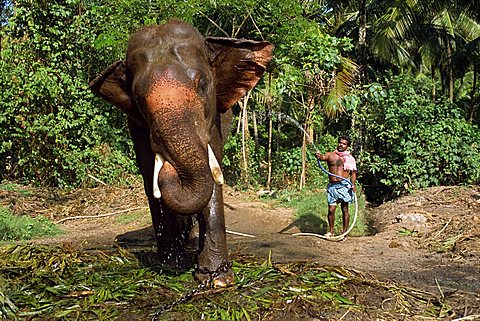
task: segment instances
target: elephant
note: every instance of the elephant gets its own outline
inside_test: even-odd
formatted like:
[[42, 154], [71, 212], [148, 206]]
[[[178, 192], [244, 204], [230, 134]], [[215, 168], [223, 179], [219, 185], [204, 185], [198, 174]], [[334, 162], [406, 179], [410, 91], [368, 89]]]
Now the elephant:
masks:
[[209, 281], [213, 287], [224, 287], [234, 283], [234, 274], [228, 257], [222, 187], [224, 180], [221, 163], [224, 143], [229, 134], [232, 117], [232, 106], [255, 86], [264, 73], [273, 56], [274, 45], [265, 41], [215, 37], [205, 37], [191, 24], [178, 20], [170, 20], [160, 25], [144, 26], [130, 36], [127, 46], [125, 61], [119, 60], [113, 63], [88, 84], [91, 90], [97, 95], [126, 113], [129, 131], [132, 138], [137, 164], [142, 176], [156, 238], [158, 256], [162, 265], [169, 269], [184, 271], [195, 267], [195, 278], [198, 282]]

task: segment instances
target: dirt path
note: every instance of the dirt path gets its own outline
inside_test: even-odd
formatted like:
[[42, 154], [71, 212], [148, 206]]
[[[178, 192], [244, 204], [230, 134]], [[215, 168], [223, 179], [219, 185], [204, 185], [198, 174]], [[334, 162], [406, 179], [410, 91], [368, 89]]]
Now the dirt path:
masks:
[[[227, 213], [227, 227], [232, 230], [255, 235], [256, 239], [230, 235], [230, 246], [232, 253], [250, 253], [261, 258], [267, 258], [271, 250], [273, 261], [293, 261], [312, 260], [324, 265], [344, 266], [388, 280], [393, 280], [410, 286], [435, 292], [443, 291], [448, 292], [457, 291], [475, 294], [480, 293], [480, 264], [478, 248], [468, 248], [468, 254], [463, 257], [456, 252], [438, 253], [424, 248], [430, 240], [425, 237], [403, 236], [398, 232], [403, 228], [424, 234], [436, 231], [446, 218], [437, 214], [443, 212], [455, 218], [464, 212], [460, 209], [455, 209], [445, 212], [445, 207], [438, 207], [434, 210], [425, 211], [426, 205], [417, 201], [422, 195], [405, 197], [397, 202], [386, 204], [369, 212], [370, 218], [376, 223], [379, 230], [375, 235], [363, 237], [349, 237], [343, 242], [333, 242], [313, 237], [296, 237], [291, 235], [300, 231], [296, 225], [291, 212], [286, 209], [271, 209], [260, 204], [235, 201], [236, 197], [226, 198], [231, 206]], [[480, 240], [479, 227], [472, 227], [472, 245]], [[470, 215], [478, 219], [480, 215], [480, 202], [475, 199], [475, 212], [471, 211]], [[408, 219], [425, 219], [425, 223]], [[480, 295], [476, 303], [480, 308]], [[447, 228], [442, 231], [446, 236]]]
[[[249, 200], [241, 194], [228, 189], [225, 193], [228, 241], [231, 258], [250, 256], [260, 260], [266, 260], [271, 252], [273, 262], [302, 261], [314, 261], [326, 266], [340, 266], [352, 269], [386, 282], [394, 281], [403, 286], [429, 291], [449, 300], [450, 304], [462, 303], [469, 315], [480, 315], [480, 188], [440, 187], [417, 193], [369, 210], [368, 216], [377, 234], [364, 237], [351, 237], [341, 242], [332, 242], [317, 238], [291, 235], [301, 231], [290, 209], [274, 208], [262, 202]], [[61, 223], [68, 234], [52, 239], [40, 240], [41, 243], [75, 243], [87, 248], [108, 248], [120, 243], [132, 249], [150, 247], [154, 250], [155, 244], [147, 208], [139, 209], [146, 204], [140, 187], [133, 191], [94, 192], [97, 201], [88, 201], [86, 197], [65, 198], [62, 206], [58, 207], [52, 216], [62, 212], [63, 218], [78, 212], [82, 215], [96, 214], [86, 210], [94, 204], [98, 206], [98, 214], [105, 214], [98, 204], [113, 204], [109, 192], [113, 193], [116, 206], [112, 206], [111, 215], [103, 218], [67, 220]], [[133, 220], [121, 221], [119, 217], [133, 215], [116, 214], [115, 210], [126, 205], [137, 210]], [[122, 199], [119, 195], [136, 195], [135, 198]], [[72, 213], [65, 216], [65, 209], [69, 205]], [[248, 234], [255, 237], [240, 236], [231, 232]], [[103, 192], [106, 198], [101, 198]]]

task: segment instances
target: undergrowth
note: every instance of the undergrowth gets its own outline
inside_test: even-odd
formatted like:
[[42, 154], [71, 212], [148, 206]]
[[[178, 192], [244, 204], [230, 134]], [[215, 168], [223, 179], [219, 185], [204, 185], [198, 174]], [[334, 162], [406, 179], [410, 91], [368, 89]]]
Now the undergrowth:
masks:
[[[153, 252], [139, 252], [134, 254], [123, 249], [89, 252], [72, 248], [70, 244], [62, 247], [21, 245], [8, 245], [0, 248], [0, 318], [11, 320], [29, 319], [42, 320], [148, 320], [162, 305], [173, 302], [186, 292], [197, 287], [191, 273], [176, 274], [164, 271], [155, 261]], [[247, 259], [238, 259], [233, 266], [237, 283], [232, 287], [196, 293], [190, 301], [178, 305], [173, 309], [160, 316], [158, 320], [277, 320], [281, 319], [290, 320], [306, 317], [324, 319], [340, 319], [344, 314], [365, 319], [396, 319], [401, 316], [445, 317], [449, 312], [449, 308], [429, 293], [404, 288], [374, 280], [351, 270], [323, 267], [313, 262], [301, 262], [279, 265], [269, 260], [260, 263]]]

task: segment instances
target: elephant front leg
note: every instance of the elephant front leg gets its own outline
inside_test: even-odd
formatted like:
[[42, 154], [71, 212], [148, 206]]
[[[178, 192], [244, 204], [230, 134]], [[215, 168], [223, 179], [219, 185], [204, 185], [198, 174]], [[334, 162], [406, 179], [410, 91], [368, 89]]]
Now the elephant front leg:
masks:
[[164, 267], [168, 269], [184, 271], [192, 267], [192, 255], [186, 252], [185, 248], [192, 225], [192, 218], [185, 216], [179, 216], [172, 212], [164, 205], [162, 200], [155, 199], [153, 196], [153, 173], [155, 156], [150, 145], [149, 130], [139, 126], [133, 121], [130, 118], [128, 123], [131, 135], [133, 140], [137, 163], [144, 181], [144, 188], [148, 201], [154, 230], [157, 242], [157, 249], [160, 262]]
[[202, 282], [209, 279], [214, 274], [212, 287], [223, 287], [234, 284], [234, 276], [233, 271], [229, 263], [226, 240], [223, 195], [221, 186], [215, 184], [212, 197], [208, 205], [198, 217], [199, 229], [199, 243], [198, 266], [195, 277], [198, 281]]

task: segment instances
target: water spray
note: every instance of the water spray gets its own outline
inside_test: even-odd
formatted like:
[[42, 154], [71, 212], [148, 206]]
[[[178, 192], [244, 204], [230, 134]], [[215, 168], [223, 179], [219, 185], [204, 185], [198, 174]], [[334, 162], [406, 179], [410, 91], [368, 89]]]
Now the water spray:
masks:
[[[337, 236], [330, 236], [322, 235], [314, 233], [299, 233], [291, 234], [294, 236], [312, 236], [328, 240], [336, 241], [340, 241], [344, 239], [351, 231], [355, 225], [358, 215], [358, 205], [357, 196], [354, 191], [355, 214], [352, 223], [347, 230], [343, 233]], [[309, 135], [298, 122], [287, 115], [280, 113], [278, 115], [280, 120], [286, 120], [298, 127], [305, 135], [307, 139], [307, 142], [313, 145], [314, 149], [318, 152], [318, 150]], [[334, 177], [339, 178], [347, 182], [353, 187], [353, 183], [349, 179], [332, 173], [328, 171], [322, 166], [321, 161], [317, 158], [317, 164], [323, 172], [330, 176]]]

